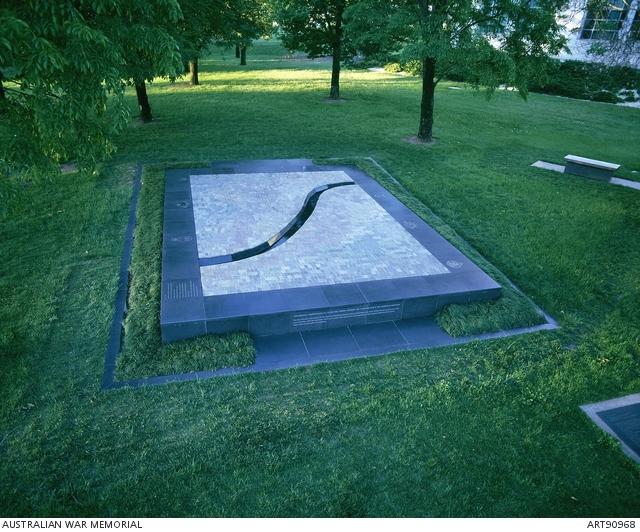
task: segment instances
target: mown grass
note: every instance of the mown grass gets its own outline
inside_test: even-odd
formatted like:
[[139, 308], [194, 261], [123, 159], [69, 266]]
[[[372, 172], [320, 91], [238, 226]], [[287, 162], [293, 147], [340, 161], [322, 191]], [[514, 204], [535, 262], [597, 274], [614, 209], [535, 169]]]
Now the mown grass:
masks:
[[[2, 215], [0, 281], [2, 337], [0, 423], [0, 512], [4, 515], [226, 515], [637, 516], [640, 509], [640, 468], [580, 412], [578, 405], [638, 391], [640, 387], [640, 195], [635, 191], [531, 168], [533, 160], [558, 158], [569, 152], [622, 162], [628, 170], [640, 168], [638, 110], [534, 95], [526, 103], [506, 92], [489, 101], [469, 90], [449, 91], [444, 84], [437, 92], [436, 144], [426, 148], [404, 144], [402, 137], [415, 133], [420, 89], [416, 80], [366, 72], [345, 72], [343, 105], [324, 104], [330, 74], [323, 65], [273, 60], [278, 51], [262, 57], [256, 47], [245, 70], [216, 56], [204, 61], [201, 87], [156, 82], [149, 90], [157, 121], [147, 126], [133, 126], [121, 137], [116, 171], [95, 176], [69, 177], [18, 188]], [[100, 379], [129, 199], [133, 160], [181, 161], [273, 157], [346, 157], [356, 155], [375, 156], [412, 194], [561, 322], [562, 330], [474, 344], [275, 372], [134, 390], [100, 391]]]

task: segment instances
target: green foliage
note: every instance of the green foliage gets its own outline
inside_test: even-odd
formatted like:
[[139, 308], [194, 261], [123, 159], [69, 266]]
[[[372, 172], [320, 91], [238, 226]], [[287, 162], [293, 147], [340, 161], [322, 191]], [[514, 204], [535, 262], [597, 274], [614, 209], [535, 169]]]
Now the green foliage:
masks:
[[124, 62], [120, 76], [129, 83], [134, 84], [152, 80], [156, 77], [166, 77], [174, 80], [182, 71], [182, 62], [178, 42], [173, 34], [177, 23], [183, 18], [178, 0], [134, 0], [133, 2], [127, 1], [128, 12], [126, 17], [99, 16], [95, 19], [121, 55]]
[[4, 2], [0, 14], [0, 82], [4, 84], [4, 97], [0, 102], [5, 137], [0, 146], [0, 174], [32, 172], [36, 169], [55, 169], [56, 164], [69, 159], [76, 159], [87, 167], [102, 156], [113, 152], [112, 135], [124, 127], [126, 115], [121, 99], [108, 97], [122, 94], [121, 72], [122, 59], [105, 34], [90, 23], [79, 9], [64, 2], [20, 2]]
[[275, 19], [279, 27], [279, 34], [285, 47], [292, 51], [297, 50], [305, 51], [311, 58], [339, 53], [343, 38], [342, 20], [344, 11], [349, 4], [348, 0], [274, 0]]
[[213, 38], [218, 37], [226, 31], [226, 24], [229, 10], [223, 0], [179, 0], [183, 16], [176, 27], [177, 31], [176, 36], [179, 42], [182, 58], [184, 62], [198, 58], [207, 47]]
[[[358, 0], [345, 11], [346, 26], [354, 48], [368, 58], [377, 58], [384, 63], [389, 61], [403, 63], [414, 60], [424, 65], [424, 88], [418, 137], [425, 141], [431, 141], [433, 117], [433, 89], [440, 79], [455, 70], [462, 70], [473, 85], [486, 87], [489, 92], [495, 90], [503, 79], [517, 88], [522, 96], [526, 96], [529, 83], [538, 76], [540, 65], [547, 56], [561, 50], [565, 40], [557, 15], [567, 4], [567, 0], [545, 0], [532, 3], [519, 0], [455, 0], [451, 2], [440, 2], [436, 0]], [[421, 68], [416, 66], [413, 72], [418, 72]]]
[[423, 70], [421, 61], [417, 60], [410, 60], [402, 63], [388, 63], [384, 65], [385, 71], [392, 73], [404, 72], [408, 74], [418, 76], [422, 76], [422, 72]]
[[251, 45], [253, 40], [271, 35], [273, 20], [272, 9], [272, 4], [270, 0], [234, 0], [226, 10], [223, 28], [218, 37], [222, 44], [237, 44], [243, 47], [247, 47]]
[[[534, 76], [541, 60], [551, 54], [560, 50], [564, 42], [555, 16], [565, 5], [565, 0], [549, 0], [533, 4], [514, 0], [474, 2], [470, 0], [458, 0], [444, 9], [439, 3], [426, 0], [408, 0], [397, 2], [387, 2], [383, 0], [360, 0], [347, 9], [345, 15], [355, 47], [366, 56], [385, 58], [396, 57], [401, 64], [431, 58], [436, 61], [437, 78], [446, 76], [449, 71], [462, 69], [483, 85], [494, 89], [503, 78], [526, 93], [527, 84]], [[418, 73], [421, 67], [416, 64], [411, 70]]]
[[407, 73], [412, 75], [421, 76], [422, 74], [422, 63], [418, 60], [410, 60], [403, 63], [402, 70]]
[[398, 73], [402, 71], [402, 66], [398, 63], [388, 63], [384, 65], [384, 69], [386, 72], [393, 73]]
[[0, 10], [0, 82], [5, 90], [0, 92], [0, 112], [3, 120], [0, 133], [6, 140], [0, 144], [0, 174], [56, 172], [58, 163], [76, 159], [81, 168], [92, 168], [98, 160], [115, 152], [113, 138], [126, 125], [128, 114], [122, 100], [123, 80], [150, 79], [157, 75], [173, 75], [178, 54], [176, 44], [164, 28], [179, 18], [180, 10], [176, 0], [93, 0], [88, 2], [21, 0], [6, 0]]
[[[623, 89], [632, 90], [640, 90], [640, 71], [629, 67], [609, 66], [602, 64], [577, 61], [568, 61], [550, 60], [545, 64], [544, 75], [540, 82], [530, 87], [533, 91], [587, 100], [592, 99], [604, 90], [614, 95]], [[614, 104], [613, 98], [608, 99]]]
[[590, 99], [593, 101], [608, 103], [612, 103], [614, 104], [619, 102], [621, 100], [616, 95], [606, 90], [601, 90], [592, 94]]

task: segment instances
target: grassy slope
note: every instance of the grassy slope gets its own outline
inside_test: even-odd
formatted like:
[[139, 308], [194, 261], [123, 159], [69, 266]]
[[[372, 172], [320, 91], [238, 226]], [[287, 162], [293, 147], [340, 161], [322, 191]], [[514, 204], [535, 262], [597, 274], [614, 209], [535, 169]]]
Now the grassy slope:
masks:
[[329, 75], [323, 65], [277, 61], [265, 54], [243, 71], [220, 59], [203, 61], [202, 87], [155, 83], [150, 92], [158, 121], [149, 126], [130, 128], [121, 140], [120, 162], [148, 159], [176, 160], [373, 155], [413, 193], [563, 323], [563, 331], [430, 351], [421, 351], [303, 369], [130, 391], [100, 392], [99, 384], [130, 186], [131, 168], [96, 178], [29, 186], [0, 226], [3, 255], [0, 271], [2, 337], [0, 425], [0, 510], [1, 514], [215, 515], [637, 515], [640, 511], [640, 470], [576, 408], [579, 404], [637, 391], [640, 386], [640, 230], [640, 195], [635, 192], [527, 167], [536, 158], [557, 159], [569, 152], [616, 160], [630, 169], [640, 167], [640, 154], [629, 148], [640, 144], [639, 111], [532, 94], [528, 104], [505, 92], [487, 103], [482, 95], [440, 87], [437, 96], [437, 144], [428, 148], [406, 145], [399, 139], [414, 132], [419, 93], [415, 80], [365, 72], [346, 72], [344, 84], [345, 105], [324, 105]]

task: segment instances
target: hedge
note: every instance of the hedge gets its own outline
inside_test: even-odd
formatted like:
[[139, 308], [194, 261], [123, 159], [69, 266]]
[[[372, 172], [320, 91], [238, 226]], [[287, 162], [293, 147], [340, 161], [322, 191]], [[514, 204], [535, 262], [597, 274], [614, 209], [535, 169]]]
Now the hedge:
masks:
[[[565, 61], [554, 59], [548, 59], [544, 74], [529, 86], [530, 91], [581, 99], [614, 103], [622, 101], [636, 101], [640, 93], [640, 70], [629, 67], [615, 66], [571, 60]], [[402, 71], [415, 75], [421, 75], [420, 63], [415, 61], [404, 63], [389, 63], [383, 68], [390, 72], [397, 72]], [[468, 82], [474, 82], [478, 80], [469, 79], [465, 68], [458, 71], [449, 72], [446, 78], [451, 81]]]

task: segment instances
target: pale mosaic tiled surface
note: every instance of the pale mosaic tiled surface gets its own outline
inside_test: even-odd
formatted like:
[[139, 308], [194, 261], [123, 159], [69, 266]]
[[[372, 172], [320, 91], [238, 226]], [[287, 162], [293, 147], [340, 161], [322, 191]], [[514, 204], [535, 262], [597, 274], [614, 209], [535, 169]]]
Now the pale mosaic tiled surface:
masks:
[[[443, 265], [365, 192], [357, 185], [329, 189], [321, 195], [314, 212], [299, 231], [283, 244], [263, 254], [234, 262], [200, 267], [204, 296], [388, 279], [448, 273], [448, 269]], [[284, 227], [298, 212], [311, 189], [325, 184], [352, 180], [343, 172], [330, 172], [267, 173], [190, 176], [199, 257], [208, 257], [236, 252], [260, 244]]]

